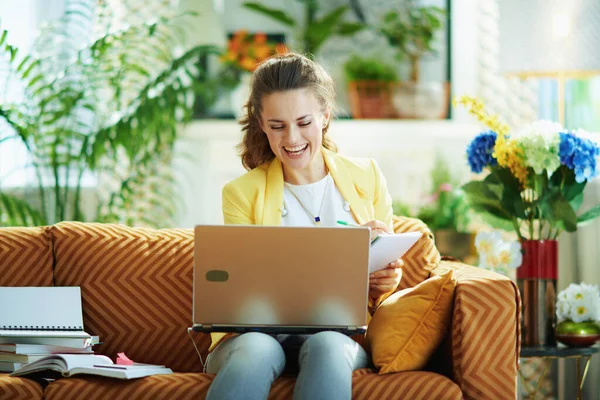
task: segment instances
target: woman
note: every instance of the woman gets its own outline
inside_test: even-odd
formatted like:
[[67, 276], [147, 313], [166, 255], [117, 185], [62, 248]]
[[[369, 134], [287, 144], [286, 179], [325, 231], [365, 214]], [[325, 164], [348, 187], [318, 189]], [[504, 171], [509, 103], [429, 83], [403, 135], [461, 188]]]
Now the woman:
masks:
[[[348, 158], [337, 154], [334, 143], [327, 135], [335, 95], [333, 81], [321, 66], [298, 54], [288, 54], [267, 60], [255, 71], [246, 116], [242, 121], [244, 138], [240, 145], [243, 166], [250, 171], [226, 185], [223, 190], [223, 211], [225, 224], [245, 224], [299, 226], [334, 226], [338, 220], [370, 226], [373, 235], [390, 231], [392, 214], [391, 199], [383, 176], [374, 161]], [[293, 392], [296, 399], [350, 399], [352, 391], [352, 370], [368, 367], [368, 357], [364, 349], [349, 337], [337, 332], [322, 332], [310, 336], [274, 335], [247, 333], [221, 342], [208, 357], [206, 371], [217, 375], [210, 388], [207, 399], [266, 399], [273, 381], [283, 373], [287, 358], [288, 365], [297, 355], [300, 372]], [[369, 284], [369, 306], [370, 312], [397, 288], [400, 281], [401, 261], [396, 261], [383, 270], [371, 274]], [[213, 334], [213, 346], [225, 336]]]

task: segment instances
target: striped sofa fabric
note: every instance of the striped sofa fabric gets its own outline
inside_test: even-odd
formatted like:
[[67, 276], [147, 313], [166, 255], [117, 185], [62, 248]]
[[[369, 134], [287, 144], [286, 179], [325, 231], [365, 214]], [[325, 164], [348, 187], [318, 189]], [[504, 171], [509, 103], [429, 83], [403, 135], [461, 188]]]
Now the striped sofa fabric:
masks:
[[[61, 400], [67, 398], [73, 400], [112, 399], [122, 399], [133, 400], [142, 399], [165, 400], [169, 399], [190, 400], [204, 399], [214, 376], [206, 374], [178, 373], [173, 375], [154, 376], [138, 380], [128, 381], [117, 381], [95, 377], [62, 379], [50, 384], [46, 390], [45, 395], [46, 400]], [[381, 376], [368, 369], [355, 371], [353, 378], [353, 400], [403, 399], [420, 400], [459, 400], [463, 398], [460, 388], [453, 382], [447, 378], [431, 372], [407, 372]], [[290, 377], [281, 377], [272, 385], [268, 400], [287, 400], [292, 398], [295, 379]]]
[[[50, 227], [38, 228], [0, 228], [0, 286], [42, 285], [81, 286], [85, 328], [89, 332], [100, 336], [102, 343], [95, 350], [112, 358], [122, 351], [135, 361], [167, 365], [175, 371], [174, 375], [149, 377], [137, 380], [121, 381], [95, 377], [80, 377], [60, 379], [43, 388], [33, 381], [0, 374], [0, 399], [87, 399], [121, 398], [125, 399], [204, 398], [214, 376], [201, 373], [202, 367], [187, 329], [191, 324], [193, 247], [193, 231], [181, 229], [154, 230], [107, 224], [63, 222]], [[353, 378], [353, 399], [386, 399], [399, 398], [422, 399], [514, 399], [516, 395], [516, 372], [518, 349], [518, 291], [510, 281], [499, 275], [457, 263], [441, 261], [430, 231], [421, 221], [407, 218], [394, 218], [395, 231], [419, 230], [425, 234], [406, 256], [401, 289], [415, 285], [447, 268], [454, 268], [457, 282], [452, 322], [448, 336], [425, 370], [382, 375], [368, 369], [356, 371]], [[270, 396], [273, 400], [290, 398], [295, 378], [283, 377], [274, 383]], [[207, 335], [193, 334], [193, 339], [205, 359], [210, 340]]]

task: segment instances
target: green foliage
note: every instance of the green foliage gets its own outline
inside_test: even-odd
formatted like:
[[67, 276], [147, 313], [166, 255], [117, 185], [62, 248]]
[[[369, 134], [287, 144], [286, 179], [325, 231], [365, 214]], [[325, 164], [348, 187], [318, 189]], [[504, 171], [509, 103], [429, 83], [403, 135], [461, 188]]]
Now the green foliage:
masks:
[[397, 80], [397, 75], [394, 67], [376, 58], [364, 58], [357, 55], [352, 55], [344, 65], [344, 70], [348, 81], [371, 81], [392, 82]]
[[412, 66], [411, 78], [418, 81], [418, 63], [425, 54], [434, 52], [435, 49], [433, 45], [436, 33], [443, 27], [442, 20], [446, 14], [446, 10], [433, 6], [418, 6], [416, 0], [406, 0], [401, 10], [394, 10], [390, 11], [383, 16], [381, 25], [379, 31], [387, 38], [390, 45], [398, 49], [397, 55], [398, 59], [410, 59]]
[[530, 181], [526, 185], [532, 189], [522, 189], [520, 184], [508, 168], [496, 166], [490, 167], [490, 173], [483, 181], [471, 181], [463, 186], [469, 205], [476, 211], [485, 215], [493, 217], [492, 224], [496, 227], [515, 231], [522, 240], [525, 236], [529, 239], [556, 239], [561, 231], [574, 232], [577, 228], [600, 216], [600, 205], [596, 205], [578, 216], [577, 214], [583, 201], [583, 192], [586, 182], [578, 183], [572, 170], [562, 164], [549, 178], [546, 171], [536, 175], [531, 169], [528, 174]]
[[294, 49], [313, 58], [324, 43], [330, 38], [334, 36], [351, 36], [357, 32], [365, 28], [364, 24], [345, 22], [343, 19], [349, 8], [348, 6], [342, 6], [338, 7], [317, 19], [320, 8], [318, 0], [296, 0], [304, 5], [304, 14], [302, 22], [283, 10], [268, 7], [256, 2], [246, 2], [242, 5], [251, 10], [268, 17], [286, 26], [294, 29], [298, 31], [301, 38], [300, 48]]
[[[168, 225], [174, 214], [172, 191], [147, 193], [145, 182], [149, 179], [161, 179], [155, 187], [173, 187], [173, 178], [168, 174], [155, 174], [161, 169], [169, 170], [179, 124], [190, 120], [194, 93], [195, 63], [201, 55], [218, 52], [210, 46], [185, 47], [185, 31], [181, 28], [183, 15], [154, 16], [151, 20], [147, 18], [148, 9], [141, 4], [138, 10], [128, 9], [131, 24], [115, 29], [110, 18], [111, 12], [106, 3], [92, 0], [69, 0], [62, 18], [41, 32], [32, 51], [19, 60], [18, 49], [9, 44], [10, 34], [4, 30], [0, 38], [0, 56], [7, 69], [8, 82], [19, 87], [24, 97], [14, 104], [0, 103], [0, 118], [26, 148], [36, 177], [36, 194], [16, 199], [3, 188], [0, 210], [0, 225], [32, 225], [50, 224], [64, 220], [84, 220], [82, 202], [83, 174], [92, 174], [115, 187], [98, 195], [98, 213], [92, 219], [160, 226]], [[86, 40], [91, 22], [98, 17], [97, 25], [104, 29], [91, 40]], [[124, 218], [131, 210], [135, 211], [136, 221]], [[156, 212], [157, 207], [168, 212]]]

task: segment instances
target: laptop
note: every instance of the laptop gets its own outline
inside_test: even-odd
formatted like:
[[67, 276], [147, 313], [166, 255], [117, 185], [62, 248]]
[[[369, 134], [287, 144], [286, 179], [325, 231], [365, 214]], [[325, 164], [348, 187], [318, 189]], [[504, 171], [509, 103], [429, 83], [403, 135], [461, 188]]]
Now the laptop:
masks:
[[298, 227], [223, 225], [200, 225], [195, 227], [193, 291], [193, 330], [201, 332], [258, 332], [278, 334], [308, 334], [323, 331], [336, 331], [349, 335], [365, 333], [367, 321], [370, 232], [368, 228], [328, 227]]

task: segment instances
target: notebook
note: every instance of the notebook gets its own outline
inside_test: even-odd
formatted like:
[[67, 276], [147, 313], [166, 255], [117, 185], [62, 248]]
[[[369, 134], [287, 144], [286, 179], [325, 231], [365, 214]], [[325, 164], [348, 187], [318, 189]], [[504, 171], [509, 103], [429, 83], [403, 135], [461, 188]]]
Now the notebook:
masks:
[[131, 379], [160, 374], [173, 374], [172, 370], [161, 365], [142, 364], [130, 365], [122, 365], [114, 364], [110, 358], [100, 355], [77, 355], [57, 354], [44, 357], [32, 363], [26, 365], [12, 373], [11, 376], [21, 376], [37, 372], [50, 370], [58, 372], [65, 377], [69, 377], [78, 374], [88, 374], [108, 377], [120, 379]]
[[[84, 331], [83, 324], [81, 294], [79, 287], [0, 287], [0, 343], [30, 343], [67, 345], [63, 343], [71, 342], [83, 345], [91, 341], [91, 336]], [[47, 339], [54, 339], [52, 344], [42, 341]]]
[[421, 238], [422, 234], [421, 232], [408, 232], [406, 233], [399, 233], [381, 234], [372, 240], [369, 256], [369, 272], [371, 273], [384, 268], [390, 263], [400, 258]]

